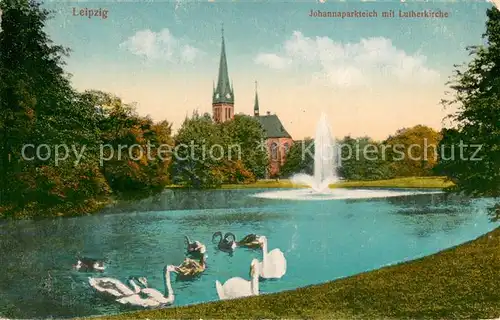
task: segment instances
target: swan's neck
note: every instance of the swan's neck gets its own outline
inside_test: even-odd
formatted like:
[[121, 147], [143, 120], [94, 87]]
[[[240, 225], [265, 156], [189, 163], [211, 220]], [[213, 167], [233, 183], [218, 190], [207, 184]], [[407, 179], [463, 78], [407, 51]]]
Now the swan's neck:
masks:
[[254, 295], [258, 295], [259, 293], [259, 274], [258, 269], [254, 274], [251, 280], [251, 290]]
[[132, 280], [129, 280], [129, 283], [132, 288], [132, 289], [135, 293], [139, 293], [141, 290], [140, 286], [137, 285], [134, 280], [130, 279]]
[[263, 265], [267, 259], [267, 257], [266, 257], [268, 253], [267, 251], [268, 249], [267, 243], [267, 239], [266, 238], [263, 242], [263, 250], [262, 248], [263, 256]]
[[164, 296], [171, 300], [173, 299], [174, 293], [173, 295], [173, 290], [171, 285], [170, 272], [167, 270], [166, 270], [164, 275], [165, 279], [165, 291]]

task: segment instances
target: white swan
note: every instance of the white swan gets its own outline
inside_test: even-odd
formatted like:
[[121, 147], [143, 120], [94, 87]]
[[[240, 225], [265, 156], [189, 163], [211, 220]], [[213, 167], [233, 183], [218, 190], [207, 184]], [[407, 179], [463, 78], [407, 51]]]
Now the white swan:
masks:
[[263, 278], [271, 279], [271, 278], [275, 279], [280, 278], [286, 273], [287, 263], [283, 253], [280, 249], [276, 248], [269, 252], [267, 252], [268, 248], [267, 243], [267, 238], [264, 236], [260, 236], [260, 242], [262, 243], [263, 251], [263, 257], [262, 261], [259, 266], [260, 272], [260, 276]]
[[133, 295], [139, 293], [141, 289], [134, 281], [131, 277], [128, 282], [132, 288], [130, 288], [119, 280], [113, 278], [105, 277], [99, 278], [95, 278], [89, 277], [88, 280], [90, 286], [99, 292], [114, 298], [120, 298], [120, 297]]
[[216, 289], [220, 300], [232, 299], [249, 296], [259, 295], [259, 262], [257, 259], [253, 259], [251, 263], [250, 270], [250, 274], [251, 280], [249, 281], [244, 279], [240, 277], [234, 277], [226, 281], [223, 286], [219, 281], [216, 281]]
[[[117, 302], [126, 305], [146, 307], [154, 307], [168, 305], [172, 304], [174, 301], [174, 296], [173, 289], [171, 285], [170, 272], [175, 272], [175, 266], [171, 265], [167, 265], [164, 269], [165, 294], [163, 294], [157, 290], [152, 288], [147, 287], [142, 289], [138, 292], [132, 295], [122, 297], [116, 300]], [[148, 296], [144, 299], [140, 294], [144, 294]]]

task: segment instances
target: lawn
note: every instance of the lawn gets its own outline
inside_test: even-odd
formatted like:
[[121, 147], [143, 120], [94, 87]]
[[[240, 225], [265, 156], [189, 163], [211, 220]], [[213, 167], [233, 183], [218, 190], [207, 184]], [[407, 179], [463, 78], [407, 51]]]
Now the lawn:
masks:
[[500, 316], [500, 291], [498, 287], [500, 280], [500, 228], [475, 240], [430, 256], [323, 284], [275, 294], [269, 294], [242, 299], [208, 303], [191, 306], [170, 308], [137, 312], [98, 318], [115, 320], [137, 318], [162, 319], [243, 319], [307, 318], [312, 319], [378, 319], [382, 318], [455, 319], [479, 319], [496, 318]]
[[[343, 188], [379, 187], [392, 188], [445, 188], [453, 185], [453, 182], [446, 181], [446, 177], [408, 177], [404, 178], [398, 178], [385, 180], [365, 181], [343, 181], [329, 186], [332, 188], [342, 187]], [[304, 187], [306, 186], [295, 185], [289, 180], [260, 180], [254, 183], [248, 184], [233, 184], [223, 185], [222, 188], [227, 189], [252, 188], [283, 188]]]

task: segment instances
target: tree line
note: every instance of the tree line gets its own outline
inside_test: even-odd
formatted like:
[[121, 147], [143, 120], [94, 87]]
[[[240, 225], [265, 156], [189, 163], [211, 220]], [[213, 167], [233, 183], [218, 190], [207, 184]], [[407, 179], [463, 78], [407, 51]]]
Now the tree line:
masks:
[[[43, 29], [51, 14], [36, 1], [22, 1], [5, 0], [0, 3], [2, 13], [0, 33], [0, 217], [36, 217], [83, 214], [93, 212], [107, 202], [111, 196], [120, 197], [142, 196], [163, 190], [167, 185], [174, 184], [191, 188], [215, 188], [225, 183], [247, 183], [266, 176], [268, 157], [266, 148], [258, 143], [265, 141], [265, 135], [258, 121], [250, 116], [236, 114], [234, 120], [220, 124], [213, 121], [210, 115], [194, 113], [185, 119], [177, 133], [173, 135], [171, 123], [167, 120], [155, 122], [151, 118], [139, 115], [134, 104], [126, 103], [115, 95], [97, 90], [81, 92], [72, 87], [69, 76], [64, 69], [64, 60], [69, 54], [69, 50], [53, 43]], [[488, 10], [484, 45], [469, 48], [473, 61], [457, 69], [450, 83], [450, 98], [442, 104], [459, 106], [456, 113], [451, 115], [457, 126], [437, 132], [423, 125], [402, 129], [382, 142], [366, 137], [356, 138], [348, 136], [338, 141], [338, 145], [351, 146], [340, 150], [342, 161], [339, 174], [347, 180], [370, 180], [409, 176], [447, 175], [455, 184], [454, 190], [477, 196], [485, 195], [498, 197], [500, 190], [500, 38], [500, 13], [493, 7]], [[80, 160], [72, 153], [60, 164], [52, 157], [22, 157], [25, 144], [68, 145], [80, 149], [85, 145], [85, 153]], [[281, 176], [286, 177], [298, 172], [313, 173], [313, 157], [304, 157], [301, 143], [295, 143], [288, 152]], [[455, 157], [442, 157], [463, 142], [467, 144], [482, 144], [481, 161], [469, 161]], [[123, 146], [142, 145], [147, 152], [105, 153], [106, 161], [102, 161], [102, 145], [111, 146], [111, 151]], [[188, 147], [178, 149], [175, 157], [159, 157], [157, 149], [149, 150], [146, 144]], [[372, 152], [348, 157], [348, 150], [364, 150], [370, 144]], [[383, 156], [372, 159], [373, 148], [386, 151]], [[388, 147], [402, 144], [405, 156], [401, 159], [401, 151]], [[239, 146], [233, 153], [227, 152], [231, 146]], [[469, 148], [464, 155], [474, 156]], [[421, 146], [410, 151], [411, 144]], [[430, 145], [437, 145], [439, 149], [426, 148]]]
[[[93, 212], [107, 202], [111, 195], [118, 197], [144, 196], [162, 190], [171, 183], [197, 188], [216, 187], [223, 183], [235, 183], [252, 181], [263, 175], [262, 171], [265, 166], [266, 152], [254, 149], [254, 141], [262, 139], [263, 133], [257, 121], [250, 117], [237, 115], [235, 120], [225, 124], [216, 124], [206, 115], [195, 114], [185, 120], [179, 132], [174, 136], [171, 123], [167, 121], [154, 122], [151, 118], [137, 114], [135, 104], [128, 104], [115, 95], [97, 90], [81, 92], [72, 87], [69, 76], [64, 70], [64, 60], [69, 54], [69, 50], [53, 43], [43, 29], [51, 14], [36, 1], [7, 1], [0, 2], [0, 9], [2, 13], [0, 37], [0, 217], [35, 217], [83, 214]], [[156, 149], [149, 150], [145, 144], [162, 145], [190, 144], [192, 141], [210, 146], [216, 144], [224, 145], [237, 144], [241, 145], [241, 153], [220, 160], [191, 158], [180, 160], [174, 157], [167, 158], [159, 157]], [[58, 145], [70, 146], [86, 152], [78, 160], [72, 152], [61, 162], [48, 154], [49, 150], [38, 148], [37, 156], [33, 155], [35, 148], [22, 148], [28, 144], [32, 146], [47, 145], [51, 147]], [[121, 153], [113, 152], [124, 146], [143, 146], [147, 153], [136, 149]], [[111, 147], [102, 155], [103, 145]], [[196, 148], [195, 153], [202, 152]]]
[[[346, 137], [338, 142], [339, 144], [350, 145], [356, 144], [360, 146], [370, 144], [378, 145], [382, 150], [384, 146], [400, 144], [405, 145], [406, 157], [402, 160], [394, 161], [396, 155], [393, 148], [388, 154], [387, 158], [369, 162], [365, 155], [359, 161], [343, 160], [340, 175], [347, 179], [364, 180], [384, 179], [393, 177], [439, 175], [445, 176], [455, 184], [447, 190], [475, 197], [492, 197], [496, 204], [490, 209], [494, 220], [500, 219], [500, 204], [498, 200], [500, 196], [500, 11], [494, 6], [486, 10], [486, 21], [482, 44], [470, 46], [466, 48], [471, 60], [463, 64], [454, 66], [454, 71], [448, 82], [447, 98], [440, 101], [446, 109], [455, 109], [447, 117], [454, 125], [450, 128], [445, 128], [438, 132], [424, 126], [402, 129], [384, 141], [377, 142], [367, 137], [358, 138]], [[312, 174], [313, 164], [311, 157], [303, 157], [300, 143], [291, 148], [289, 159], [282, 172], [285, 177], [297, 171]], [[437, 161], [433, 154], [428, 154], [427, 160], [421, 153], [425, 150], [424, 139], [429, 143], [437, 143]], [[409, 145], [419, 144], [421, 148], [411, 151]], [[407, 155], [412, 152], [418, 152], [414, 160]], [[432, 148], [427, 152], [435, 152]]]
[[[336, 154], [337, 174], [345, 180], [373, 180], [388, 179], [398, 177], [427, 176], [434, 175], [433, 169], [439, 158], [439, 144], [441, 137], [440, 133], [429, 127], [420, 125], [401, 129], [383, 141], [377, 141], [369, 137], [355, 137], [347, 136], [336, 141], [336, 152], [331, 152]], [[296, 173], [302, 173], [313, 174], [314, 162], [313, 154], [314, 142], [310, 137], [304, 140], [296, 142], [291, 148], [281, 172], [281, 177], [289, 177]]]

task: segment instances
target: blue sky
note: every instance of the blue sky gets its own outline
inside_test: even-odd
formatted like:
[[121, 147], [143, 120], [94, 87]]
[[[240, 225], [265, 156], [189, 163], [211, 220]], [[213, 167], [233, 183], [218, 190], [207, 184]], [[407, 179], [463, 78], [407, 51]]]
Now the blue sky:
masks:
[[[76, 87], [82, 90], [92, 88], [114, 92], [129, 101], [137, 101], [139, 113], [151, 115], [155, 120], [168, 119], [177, 126], [185, 115], [195, 109], [210, 112], [212, 81], [216, 80], [220, 50], [221, 22], [224, 26], [230, 77], [234, 80], [236, 102], [235, 112], [252, 113], [255, 80], [259, 81], [259, 96], [264, 109], [279, 114], [286, 128], [298, 139], [314, 133], [313, 124], [322, 110], [330, 114], [335, 134], [369, 135], [380, 138], [404, 126], [425, 124], [438, 128], [444, 113], [437, 105], [454, 64], [469, 60], [464, 46], [482, 43], [481, 35], [484, 31], [485, 11], [491, 4], [483, 2], [430, 2], [426, 3], [376, 2], [301, 2], [297, 3], [271, 2], [139, 2], [51, 2], [44, 6], [57, 12], [46, 28], [54, 41], [72, 49], [67, 68]], [[373, 10], [380, 12], [392, 10], [440, 10], [449, 12], [450, 17], [441, 19], [365, 18], [309, 18], [310, 10], [332, 11]], [[73, 17], [73, 8], [102, 8], [108, 10], [108, 19]], [[419, 95], [418, 101], [403, 108], [401, 101], [415, 100], [411, 95]], [[374, 114], [385, 113], [386, 117], [373, 119]], [[399, 115], [399, 123], [386, 115]], [[353, 114], [349, 117], [345, 116], [346, 111]]]

